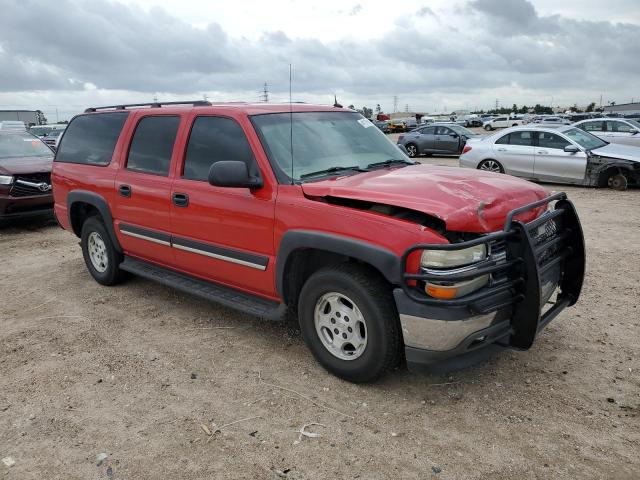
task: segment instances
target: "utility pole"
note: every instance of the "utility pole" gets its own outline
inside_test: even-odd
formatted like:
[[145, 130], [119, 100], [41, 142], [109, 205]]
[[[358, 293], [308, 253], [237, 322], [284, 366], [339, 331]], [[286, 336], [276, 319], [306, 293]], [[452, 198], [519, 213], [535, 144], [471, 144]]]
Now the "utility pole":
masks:
[[603, 96], [601, 93], [600, 98], [599, 108], [602, 108], [602, 100]]
[[266, 81], [263, 86], [263, 90], [260, 96], [260, 101], [266, 103], [270, 102], [269, 101], [269, 94], [268, 85]]
[[205, 92], [203, 95], [203, 99], [206, 103], [208, 100], [208, 96]]
[[56, 123], [59, 123], [59, 120], [58, 109], [56, 106]]
[[395, 96], [393, 98], [393, 111], [395, 114], [398, 110], [398, 98], [399, 97]]
[[409, 104], [406, 104], [405, 107], [405, 112], [408, 113], [409, 111]]
[[155, 93], [153, 99], [154, 103], [157, 103], [158, 101], [157, 93], [156, 95]]

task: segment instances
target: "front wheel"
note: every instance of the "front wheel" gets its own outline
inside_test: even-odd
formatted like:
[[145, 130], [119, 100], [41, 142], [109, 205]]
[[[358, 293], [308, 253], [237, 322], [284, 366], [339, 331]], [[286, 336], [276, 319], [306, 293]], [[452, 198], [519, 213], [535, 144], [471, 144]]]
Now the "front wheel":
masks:
[[491, 131], [492, 130], [492, 126], [491, 125], [487, 125], [483, 128], [487, 131]]
[[495, 173], [504, 173], [504, 169], [500, 163], [495, 160], [489, 159], [488, 160], [484, 160], [480, 162], [477, 168], [480, 170], [489, 171]]
[[352, 382], [367, 382], [375, 379], [398, 364], [400, 359], [401, 341], [398, 316], [390, 287], [375, 271], [358, 265], [341, 264], [323, 268], [312, 275], [303, 286], [298, 303], [299, 320], [302, 335], [317, 361], [330, 372], [339, 377]]
[[415, 158], [418, 154], [418, 150], [416, 145], [414, 144], [407, 144], [406, 147], [407, 152], [409, 157], [411, 158]]

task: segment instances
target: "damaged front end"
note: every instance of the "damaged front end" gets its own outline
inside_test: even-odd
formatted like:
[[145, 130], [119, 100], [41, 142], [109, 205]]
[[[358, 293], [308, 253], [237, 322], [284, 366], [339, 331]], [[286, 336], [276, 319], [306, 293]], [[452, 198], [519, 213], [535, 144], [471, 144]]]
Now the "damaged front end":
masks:
[[[585, 251], [583, 234], [575, 208], [564, 193], [558, 193], [541, 200], [511, 211], [507, 217], [502, 231], [482, 235], [472, 240], [446, 244], [421, 244], [412, 246], [402, 257], [404, 276], [401, 288], [394, 291], [402, 325], [407, 361], [410, 367], [430, 364], [495, 343], [518, 349], [527, 349], [532, 345], [537, 334], [566, 307], [574, 304], [580, 295], [585, 269]], [[423, 252], [439, 252], [456, 253], [471, 252], [479, 248], [488, 253], [480, 259], [463, 267], [452, 268], [445, 265], [430, 267], [421, 266], [418, 272], [409, 270], [411, 256]], [[445, 295], [432, 287], [449, 288], [481, 280], [481, 287], [460, 295]], [[547, 205], [555, 201], [554, 207], [528, 223], [515, 219], [522, 213]]]
[[640, 162], [632, 160], [616, 158], [599, 155], [589, 151], [587, 162], [584, 185], [605, 188], [611, 188], [617, 190], [624, 190], [629, 186], [640, 186]]

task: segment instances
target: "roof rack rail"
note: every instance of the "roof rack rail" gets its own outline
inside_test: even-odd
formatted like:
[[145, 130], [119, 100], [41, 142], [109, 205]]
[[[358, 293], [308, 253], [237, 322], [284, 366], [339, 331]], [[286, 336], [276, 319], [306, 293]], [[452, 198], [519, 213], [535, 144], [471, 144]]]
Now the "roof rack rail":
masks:
[[211, 102], [203, 100], [197, 100], [193, 101], [184, 101], [162, 102], [141, 103], [135, 104], [123, 104], [107, 106], [97, 107], [92, 107], [85, 109], [85, 113], [95, 112], [99, 110], [106, 110], [110, 109], [119, 110], [125, 110], [131, 107], [140, 107], [161, 108], [162, 106], [175, 105], [182, 105], [203, 106], [210, 106], [213, 104]]

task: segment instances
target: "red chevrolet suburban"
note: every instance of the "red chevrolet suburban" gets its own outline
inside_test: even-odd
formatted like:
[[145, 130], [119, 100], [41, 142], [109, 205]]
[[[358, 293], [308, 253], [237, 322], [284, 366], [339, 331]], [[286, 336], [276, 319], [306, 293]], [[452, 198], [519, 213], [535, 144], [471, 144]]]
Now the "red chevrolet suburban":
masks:
[[578, 301], [585, 267], [584, 239], [575, 209], [564, 193], [549, 194], [543, 187], [507, 175], [414, 163], [368, 120], [350, 110], [329, 106], [191, 102], [179, 105], [162, 103], [91, 108], [71, 121], [55, 156], [52, 178], [56, 215], [61, 225], [79, 237], [88, 272], [101, 284], [113, 285], [132, 273], [270, 320], [297, 319], [304, 339], [317, 360], [332, 373], [352, 382], [371, 381], [405, 359], [411, 371], [472, 353], [492, 344], [528, 350], [539, 331], [564, 309]]

